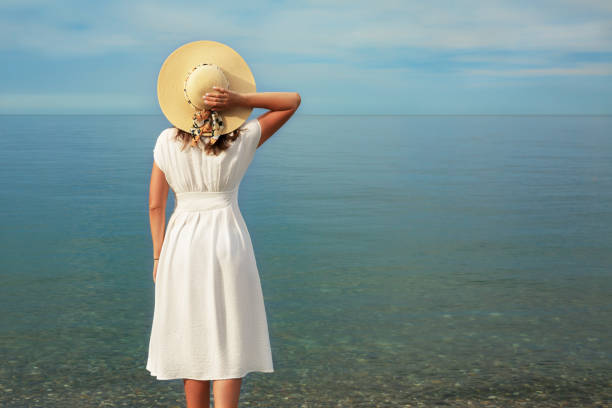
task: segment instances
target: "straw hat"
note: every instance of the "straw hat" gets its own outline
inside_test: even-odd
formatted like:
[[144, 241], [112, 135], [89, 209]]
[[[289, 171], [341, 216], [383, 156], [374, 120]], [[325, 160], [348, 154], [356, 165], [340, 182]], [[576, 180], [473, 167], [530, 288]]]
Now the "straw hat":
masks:
[[251, 113], [253, 108], [240, 106], [219, 111], [211, 110], [204, 104], [203, 96], [208, 92], [215, 92], [212, 86], [219, 86], [237, 92], [256, 92], [256, 84], [252, 73], [246, 62], [235, 50], [224, 44], [214, 41], [194, 41], [180, 46], [167, 57], [160, 70], [157, 83], [157, 95], [162, 112], [173, 126], [192, 134], [196, 142], [199, 137], [205, 138], [207, 143], [214, 144], [219, 135], [231, 132], [241, 126]]

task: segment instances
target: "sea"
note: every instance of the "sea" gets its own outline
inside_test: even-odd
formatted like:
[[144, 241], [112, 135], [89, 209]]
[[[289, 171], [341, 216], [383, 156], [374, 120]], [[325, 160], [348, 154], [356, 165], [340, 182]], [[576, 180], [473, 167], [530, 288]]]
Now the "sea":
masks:
[[[243, 380], [239, 406], [252, 407], [595, 406], [612, 406], [612, 116], [428, 115], [296, 115], [259, 148], [239, 188], [239, 205], [251, 235], [264, 295], [275, 373], [250, 372]], [[162, 115], [0, 115], [1, 276], [0, 289], [0, 407], [185, 407], [182, 380], [158, 380], [145, 369], [154, 303], [152, 245], [147, 207], [155, 139], [169, 124]], [[174, 196], [170, 190], [166, 221], [174, 208]]]

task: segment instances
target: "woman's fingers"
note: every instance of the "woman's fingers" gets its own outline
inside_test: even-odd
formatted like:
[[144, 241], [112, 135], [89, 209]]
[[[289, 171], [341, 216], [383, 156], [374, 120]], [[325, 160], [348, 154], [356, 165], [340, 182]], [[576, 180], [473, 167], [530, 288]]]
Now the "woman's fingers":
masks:
[[212, 95], [213, 95], [217, 97], [222, 97], [227, 96], [227, 91], [223, 88], [213, 87], [214, 91], [211, 91], [207, 94]]
[[214, 93], [210, 93], [205, 95], [204, 96], [204, 100], [208, 102], [208, 101], [213, 102], [225, 102], [229, 99], [227, 95], [222, 95]]
[[204, 95], [205, 100], [218, 101], [223, 101], [229, 99], [225, 96], [223, 96], [211, 94], [206, 94], [208, 95]]
[[230, 91], [222, 87], [213, 86], [214, 92], [209, 92], [202, 97], [206, 105], [212, 108], [224, 108], [228, 106], [230, 102]]
[[224, 108], [226, 105], [226, 100], [222, 98], [211, 98], [208, 96], [203, 96], [204, 101], [205, 105], [211, 108], [215, 108], [219, 109], [220, 108]]

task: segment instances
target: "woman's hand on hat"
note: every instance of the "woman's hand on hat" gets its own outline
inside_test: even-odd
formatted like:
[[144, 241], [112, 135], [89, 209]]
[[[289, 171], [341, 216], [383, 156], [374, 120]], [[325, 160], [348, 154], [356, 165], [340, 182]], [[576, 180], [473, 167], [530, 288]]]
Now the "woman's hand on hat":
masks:
[[205, 105], [209, 108], [219, 111], [226, 110], [238, 106], [242, 103], [242, 96], [241, 94], [222, 87], [213, 86], [213, 89], [217, 92], [212, 92], [206, 93], [203, 97]]

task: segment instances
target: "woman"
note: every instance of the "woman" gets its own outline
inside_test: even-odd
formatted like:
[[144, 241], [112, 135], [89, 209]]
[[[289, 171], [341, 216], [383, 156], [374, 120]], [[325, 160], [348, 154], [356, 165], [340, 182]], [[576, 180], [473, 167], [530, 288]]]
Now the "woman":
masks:
[[[234, 50], [222, 44], [209, 41], [198, 41], [179, 48], [166, 60], [158, 79], [158, 95], [163, 112], [175, 127], [164, 130], [156, 140], [150, 186], [149, 208], [154, 257], [155, 307], [146, 368], [159, 380], [183, 379], [188, 408], [209, 407], [211, 380], [216, 408], [237, 407], [243, 377], [251, 371], [274, 372], [263, 298], [251, 240], [237, 203], [238, 187], [257, 149], [288, 121], [300, 105], [300, 94], [293, 92], [255, 92], [249, 68]], [[165, 230], [165, 209], [170, 186], [176, 194], [176, 206]], [[245, 120], [255, 107], [270, 110], [256, 118]], [[186, 73], [184, 81], [176, 81], [176, 75]], [[185, 111], [193, 116], [185, 126]], [[182, 103], [190, 109], [182, 111]]]

